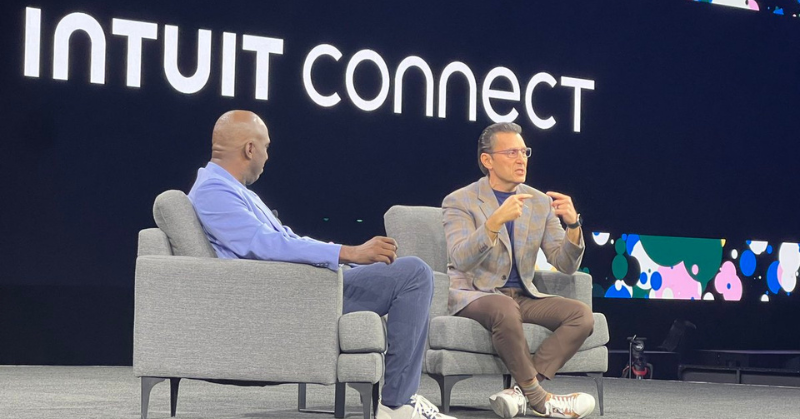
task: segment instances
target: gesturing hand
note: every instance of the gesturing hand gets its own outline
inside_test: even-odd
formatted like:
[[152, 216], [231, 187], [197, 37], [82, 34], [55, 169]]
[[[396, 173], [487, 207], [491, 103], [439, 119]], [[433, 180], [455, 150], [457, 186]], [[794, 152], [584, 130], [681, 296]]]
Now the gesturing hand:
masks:
[[486, 221], [486, 226], [491, 230], [497, 232], [507, 222], [515, 220], [522, 215], [524, 204], [524, 200], [531, 198], [533, 196], [529, 194], [515, 194], [507, 198], [503, 203]]
[[342, 246], [340, 252], [339, 260], [343, 263], [369, 264], [377, 262], [392, 263], [397, 257], [397, 245], [395, 240], [389, 237], [377, 236], [358, 246]]
[[549, 196], [554, 200], [551, 205], [556, 215], [562, 218], [565, 224], [572, 224], [576, 223], [578, 218], [577, 211], [574, 207], [571, 197], [557, 192], [550, 191], [545, 194]]

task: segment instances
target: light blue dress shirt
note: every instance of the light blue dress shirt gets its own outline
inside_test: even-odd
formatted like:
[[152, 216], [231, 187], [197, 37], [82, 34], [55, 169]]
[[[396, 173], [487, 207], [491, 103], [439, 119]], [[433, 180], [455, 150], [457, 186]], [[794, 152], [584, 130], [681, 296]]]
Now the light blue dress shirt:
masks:
[[289, 227], [283, 226], [257, 194], [248, 189], [223, 168], [210, 161], [205, 168], [200, 168], [195, 182], [188, 196], [208, 238], [219, 258], [230, 259], [251, 259], [300, 263], [337, 270], [341, 245], [323, 242], [307, 237], [301, 237], [294, 233]]

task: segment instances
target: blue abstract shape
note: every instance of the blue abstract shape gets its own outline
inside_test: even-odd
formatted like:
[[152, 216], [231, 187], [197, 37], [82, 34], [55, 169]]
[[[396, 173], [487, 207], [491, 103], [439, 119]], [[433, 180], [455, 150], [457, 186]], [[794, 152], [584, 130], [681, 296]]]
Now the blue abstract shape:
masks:
[[643, 272], [641, 272], [639, 277], [639, 281], [641, 284], [645, 284], [647, 281], [647, 274]]
[[743, 251], [739, 261], [740, 269], [742, 273], [746, 276], [751, 276], [755, 272], [756, 266], [756, 261], [755, 254], [751, 250], [747, 249], [748, 250]]
[[731, 288], [731, 284], [729, 283], [727, 284], [726, 285], [727, 289], [730, 290]]
[[633, 247], [634, 247], [636, 243], [640, 241], [639, 235], [633, 234], [632, 234], [628, 236], [626, 243], [626, 249], [628, 254], [632, 254]]
[[767, 272], [767, 285], [770, 291], [774, 294], [778, 294], [781, 288], [778, 276], [778, 270], [779, 262], [775, 261], [769, 265]]
[[625, 241], [627, 240], [627, 236], [629, 235], [625, 234], [622, 234], [621, 236], [621, 240]]
[[782, 8], [776, 7], [774, 11], [774, 14], [779, 15], [784, 15], [784, 10]]
[[618, 291], [613, 285], [606, 291], [605, 298], [628, 298], [628, 299], [632, 298], [631, 294], [626, 287], [622, 287]]
[[[772, 254], [773, 250], [773, 249], [772, 245], [768, 245], [766, 250], [768, 254]], [[800, 0], [797, 0], [799, 1], [800, 1]]]
[[663, 281], [661, 274], [658, 272], [654, 272], [651, 277], [651, 286], [653, 290], [657, 291], [662, 287]]

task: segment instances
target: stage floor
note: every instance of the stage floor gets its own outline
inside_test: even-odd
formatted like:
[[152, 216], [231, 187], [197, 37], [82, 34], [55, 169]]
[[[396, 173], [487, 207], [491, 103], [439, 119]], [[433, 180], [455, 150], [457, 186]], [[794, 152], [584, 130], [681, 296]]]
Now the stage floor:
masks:
[[[17, 419], [30, 418], [87, 419], [94, 418], [139, 418], [140, 386], [130, 367], [56, 367], [0, 366], [0, 417]], [[653, 418], [698, 419], [741, 418], [797, 418], [800, 413], [800, 388], [647, 380], [643, 381], [607, 378], [605, 382], [605, 418]], [[177, 419], [203, 418], [242, 419], [265, 418], [333, 418], [332, 414], [300, 413], [296, 411], [297, 385], [284, 385], [269, 387], [236, 387], [183, 379], [180, 388]], [[500, 389], [503, 380], [499, 376], [471, 378], [456, 385], [453, 391], [451, 414], [459, 418], [497, 418], [488, 406], [487, 396]], [[579, 377], [559, 377], [545, 387], [552, 392], [584, 391], [596, 396], [592, 379]], [[153, 419], [169, 418], [169, 385], [165, 382], [157, 385], [151, 395], [149, 417]], [[308, 404], [310, 408], [333, 409], [333, 387], [309, 385]], [[420, 392], [436, 404], [440, 402], [435, 381], [423, 375]], [[356, 419], [360, 417], [357, 391], [347, 389], [347, 418]], [[599, 408], [590, 417], [599, 419]]]

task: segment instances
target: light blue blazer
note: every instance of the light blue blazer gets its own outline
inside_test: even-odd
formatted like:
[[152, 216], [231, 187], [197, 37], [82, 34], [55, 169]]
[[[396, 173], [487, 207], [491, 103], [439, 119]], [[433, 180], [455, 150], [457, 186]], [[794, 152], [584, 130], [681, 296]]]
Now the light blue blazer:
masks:
[[188, 196], [209, 240], [219, 257], [228, 259], [239, 258], [300, 263], [337, 270], [339, 266], [339, 256], [341, 245], [323, 242], [307, 237], [300, 237], [288, 227], [282, 225], [263, 201], [252, 191], [248, 189], [223, 168], [210, 161], [205, 168], [200, 168], [195, 182]]

